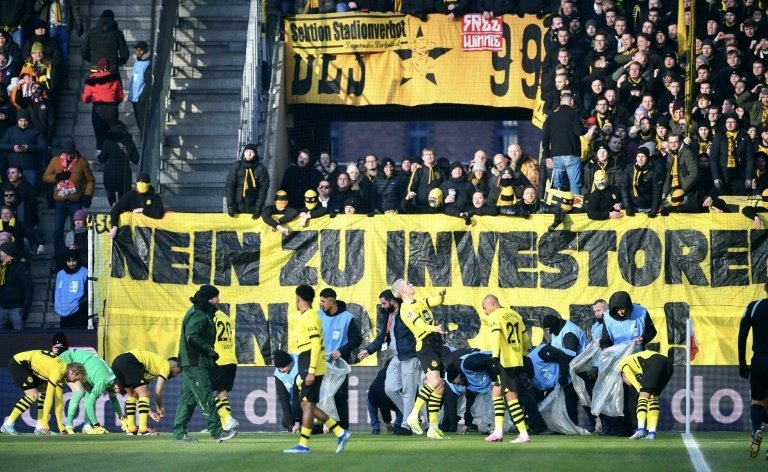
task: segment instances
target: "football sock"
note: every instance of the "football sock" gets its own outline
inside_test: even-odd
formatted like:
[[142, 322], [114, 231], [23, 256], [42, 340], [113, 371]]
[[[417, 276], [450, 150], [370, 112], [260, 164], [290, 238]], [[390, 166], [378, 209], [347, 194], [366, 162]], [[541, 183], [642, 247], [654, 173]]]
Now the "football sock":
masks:
[[39, 393], [37, 400], [37, 425], [48, 424], [48, 418], [43, 418], [44, 414], [44, 406], [46, 397], [46, 393]]
[[148, 415], [150, 410], [149, 403], [149, 397], [140, 397], [138, 400], [139, 424], [139, 431], [141, 432], [146, 431], [148, 423]]
[[228, 421], [231, 416], [231, 410], [227, 407], [229, 407], [229, 403], [227, 399], [215, 398], [216, 409], [220, 417], [221, 423], [223, 426]]
[[302, 426], [300, 432], [300, 436], [299, 445], [309, 448], [309, 440], [313, 429]]
[[30, 408], [35, 401], [33, 397], [26, 395], [24, 397], [17, 401], [13, 409], [6, 422], [10, 424], [14, 424], [17, 419], [28, 409]]
[[439, 417], [439, 412], [441, 407], [442, 401], [442, 394], [440, 394], [433, 392], [430, 397], [427, 404], [428, 415], [428, 419], [430, 427], [438, 427]]
[[762, 422], [764, 414], [764, 409], [762, 405], [756, 404], [752, 404], [750, 407], [750, 417], [752, 428], [753, 434], [762, 428]]
[[334, 419], [329, 417], [328, 420], [326, 420], [324, 424], [328, 429], [328, 430], [332, 432], [338, 437], [342, 436], [344, 432], [344, 430]]
[[649, 412], [649, 399], [647, 398], [639, 397], [636, 409], [636, 414], [638, 426], [639, 429], [645, 429], [646, 422]]
[[136, 403], [137, 399], [130, 396], [126, 398], [125, 407], [126, 416], [129, 430], [134, 431], [137, 429], [135, 421], [136, 409]]
[[422, 386], [417, 395], [412, 412], [410, 414], [411, 416], [416, 417], [418, 416], [421, 410], [428, 401], [434, 390], [428, 383]]
[[659, 396], [651, 395], [648, 405], [648, 412], [647, 417], [648, 427], [648, 431], [652, 432], [656, 431], [659, 420], [660, 415], [659, 400]]
[[504, 417], [506, 410], [502, 395], [497, 397], [493, 397], [494, 417], [494, 422], [495, 428], [494, 432], [499, 433], [503, 432], [504, 421]]
[[508, 401], [508, 405], [510, 416], [513, 422], [517, 428], [520, 435], [527, 436], [527, 428], [525, 423], [525, 419], [524, 411], [517, 398]]

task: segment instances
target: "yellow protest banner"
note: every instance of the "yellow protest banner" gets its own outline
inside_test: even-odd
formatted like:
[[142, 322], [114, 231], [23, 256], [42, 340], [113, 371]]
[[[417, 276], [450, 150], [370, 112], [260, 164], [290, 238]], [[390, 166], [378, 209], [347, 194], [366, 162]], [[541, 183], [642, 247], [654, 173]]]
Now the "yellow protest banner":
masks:
[[[286, 91], [289, 104], [370, 105], [397, 105], [412, 106], [441, 103], [504, 107], [533, 108], [539, 86], [539, 73], [544, 55], [542, 22], [533, 16], [522, 18], [508, 15], [490, 20], [483, 20], [481, 15], [467, 15], [460, 20], [450, 21], [443, 15], [431, 15], [426, 23], [410, 16], [392, 15], [375, 15], [370, 17], [355, 15], [305, 15], [286, 22]], [[337, 39], [336, 31], [343, 30], [355, 31], [356, 39]], [[388, 37], [381, 40], [371, 36]]]
[[728, 365], [738, 363], [735, 349], [740, 317], [747, 302], [765, 296], [761, 289], [768, 278], [768, 232], [750, 229], [750, 221], [738, 214], [673, 215], [651, 219], [643, 215], [601, 222], [588, 220], [585, 215], [569, 215], [560, 230], [547, 232], [552, 215], [535, 215], [528, 219], [501, 217], [476, 217], [472, 226], [465, 226], [463, 219], [446, 216], [380, 215], [370, 219], [363, 214], [314, 219], [306, 229], [290, 223], [294, 233], [286, 237], [246, 215], [233, 219], [221, 214], [208, 215], [173, 213], [158, 221], [135, 214], [125, 215], [114, 243], [102, 232], [97, 237], [96, 260], [109, 260], [96, 275], [108, 288], [105, 314], [100, 324], [101, 349], [107, 360], [132, 348], [145, 348], [168, 356], [176, 353], [180, 321], [190, 305], [189, 299], [200, 284], [211, 283], [221, 289], [221, 309], [235, 317], [237, 355], [241, 364], [262, 365], [275, 349], [286, 347], [286, 315], [295, 308], [295, 286], [333, 287], [362, 325], [368, 342], [375, 333], [378, 294], [403, 276], [416, 286], [417, 297], [432, 295], [442, 288], [447, 290], [444, 306], [434, 308], [438, 321], [457, 325], [445, 340], [450, 344], [487, 348], [487, 326], [480, 302], [489, 292], [521, 314], [537, 338], [541, 339], [540, 320], [547, 314], [558, 314], [588, 329], [594, 321], [591, 306], [596, 299], [608, 299], [614, 291], [625, 290], [650, 312], [658, 332], [654, 341], [660, 352], [680, 358], [685, 341], [685, 318], [692, 317], [700, 348], [694, 362], [699, 365]]

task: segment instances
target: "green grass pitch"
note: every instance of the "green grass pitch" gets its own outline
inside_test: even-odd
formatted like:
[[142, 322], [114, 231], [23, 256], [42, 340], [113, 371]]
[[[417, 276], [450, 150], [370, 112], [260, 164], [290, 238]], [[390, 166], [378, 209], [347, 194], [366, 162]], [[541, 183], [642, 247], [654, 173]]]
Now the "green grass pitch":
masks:
[[[132, 470], [144, 472], [185, 470], [198, 472], [219, 471], [233, 472], [243, 470], [320, 472], [389, 470], [398, 472], [489, 471], [600, 471], [625, 472], [694, 471], [694, 467], [679, 433], [661, 433], [655, 441], [633, 441], [623, 438], [561, 436], [557, 435], [535, 436], [530, 444], [514, 445], [509, 443], [510, 435], [503, 443], [485, 444], [481, 435], [450, 435], [450, 440], [429, 440], [424, 436], [398, 437], [357, 432], [342, 454], [334, 454], [336, 441], [332, 435], [313, 436], [310, 443], [311, 453], [307, 455], [288, 455], [281, 452], [297, 443], [297, 435], [242, 433], [228, 442], [216, 445], [207, 434], [197, 433], [191, 435], [201, 441], [193, 444], [175, 443], [168, 433], [153, 437], [130, 437], [122, 434], [43, 437], [28, 434], [15, 437], [0, 434], [0, 467], [5, 471]], [[705, 460], [712, 471], [768, 470], [763, 449], [756, 460], [748, 457], [749, 435], [745, 433], [699, 433], [694, 435]]]

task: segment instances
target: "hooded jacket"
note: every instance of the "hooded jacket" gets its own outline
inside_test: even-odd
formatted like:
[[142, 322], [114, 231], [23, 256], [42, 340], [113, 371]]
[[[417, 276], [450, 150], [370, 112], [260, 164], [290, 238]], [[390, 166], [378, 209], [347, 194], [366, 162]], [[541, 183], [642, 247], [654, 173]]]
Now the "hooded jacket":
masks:
[[[30, 123], [27, 128], [22, 129], [17, 126], [9, 128], [0, 140], [0, 151], [5, 151], [7, 160], [7, 166], [16, 165], [20, 166], [23, 171], [36, 170], [38, 163], [38, 155], [46, 150], [48, 144], [42, 131]], [[14, 152], [14, 145], [28, 145], [28, 152]]]
[[[164, 207], [160, 196], [155, 194], [154, 187], [150, 185], [148, 191], [143, 194], [139, 193], [135, 188], [124, 194], [115, 204], [110, 211], [110, 217], [112, 222], [112, 226], [118, 226], [120, 215], [126, 212], [131, 212], [136, 209], [143, 208], [144, 210], [142, 214], [150, 218], [159, 219], [163, 218], [164, 214]], [[145, 203], [151, 199], [153, 204], [151, 207], [146, 207]]]
[[[604, 321], [600, 347], [605, 348], [618, 343], [630, 341], [638, 337], [642, 337], [642, 344], [643, 348], [656, 337], [657, 332], [649, 313], [642, 305], [632, 303], [630, 295], [624, 291], [617, 291], [609, 298], [609, 312], [602, 317]], [[625, 317], [620, 317], [617, 312], [622, 307], [625, 311]]]
[[[228, 208], [234, 208], [236, 213], [247, 213], [259, 217], [264, 207], [270, 183], [270, 177], [266, 168], [258, 162], [258, 157], [254, 157], [250, 162], [242, 159], [233, 164], [227, 176], [225, 189]], [[247, 181], [250, 188], [244, 190]], [[249, 180], [252, 173], [253, 181]]]
[[140, 156], [131, 135], [126, 128], [114, 127], [107, 132], [102, 148], [102, 152], [98, 154], [97, 158], [99, 162], [104, 163], [103, 184], [108, 190], [112, 189], [119, 191], [118, 189], [129, 190], [133, 181], [130, 163], [138, 164]]
[[126, 41], [123, 32], [118, 29], [117, 22], [110, 18], [106, 17], [100, 17], [95, 28], [89, 31], [87, 38], [83, 42], [82, 50], [81, 54], [83, 59], [94, 64], [100, 59], [104, 58], [108, 60], [113, 71], [117, 71], [119, 66], [126, 64], [130, 56]]
[[[4, 46], [0, 50], [6, 54], [9, 59], [12, 58], [16, 64], [22, 64], [22, 60], [20, 46], [13, 41], [11, 34], [4, 30], [0, 30], [0, 35], [4, 36], [6, 41]], [[0, 12], [2, 12], [3, 8]]]
[[452, 203], [445, 203], [444, 208], [444, 212], [449, 215], [456, 216], [463, 212], [467, 211], [472, 205], [472, 195], [474, 188], [463, 173], [459, 178], [449, 178], [440, 185], [444, 198], [449, 196], [450, 192], [454, 191], [455, 201]]
[[214, 347], [216, 331], [213, 321], [216, 308], [207, 301], [192, 297], [193, 306], [186, 313], [181, 324], [181, 330], [179, 342], [179, 353], [178, 357], [182, 368], [189, 367], [200, 367], [208, 369], [215, 365], [215, 351]]
[[93, 103], [120, 104], [124, 99], [124, 94], [119, 75], [114, 74], [110, 71], [94, 72], [86, 79], [84, 89], [81, 98], [84, 103]]

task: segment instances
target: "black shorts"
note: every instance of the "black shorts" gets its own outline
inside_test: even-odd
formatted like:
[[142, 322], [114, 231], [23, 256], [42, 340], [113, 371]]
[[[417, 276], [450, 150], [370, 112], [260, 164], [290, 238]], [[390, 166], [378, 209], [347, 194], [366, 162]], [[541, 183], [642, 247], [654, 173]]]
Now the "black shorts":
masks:
[[507, 392], [518, 392], [519, 379], [523, 372], [523, 367], [504, 367], [499, 374], [499, 380], [503, 394]]
[[442, 341], [440, 335], [434, 333], [429, 335], [423, 340], [421, 349], [416, 353], [422, 369], [424, 373], [431, 371], [439, 371], [440, 375], [442, 376], [444, 372], [443, 353]]
[[667, 357], [660, 355], [655, 355], [647, 360], [643, 368], [643, 373], [641, 381], [641, 392], [646, 392], [655, 395], [660, 395], [672, 377], [674, 369], [672, 363]]
[[299, 391], [299, 398], [301, 402], [305, 401], [317, 404], [320, 399], [320, 391], [323, 378], [323, 375], [315, 376], [313, 384], [307, 387], [304, 383], [307, 373], [302, 371], [299, 375], [296, 381]]
[[216, 392], [227, 391], [227, 392], [232, 391], [237, 369], [237, 364], [228, 364], [226, 365], [216, 365], [209, 370], [210, 381], [212, 390]]
[[144, 367], [132, 353], [124, 353], [119, 355], [114, 359], [111, 367], [116, 377], [118, 384], [122, 390], [149, 384], [144, 379]]
[[27, 362], [20, 363], [12, 359], [8, 365], [9, 372], [15, 384], [21, 389], [26, 391], [27, 390], [35, 388], [43, 384], [47, 384], [48, 381], [35, 375]]
[[760, 356], [754, 355], [751, 362], [750, 371], [750, 388], [752, 400], [756, 400], [761, 401], [768, 397], [768, 359], [763, 353]]

